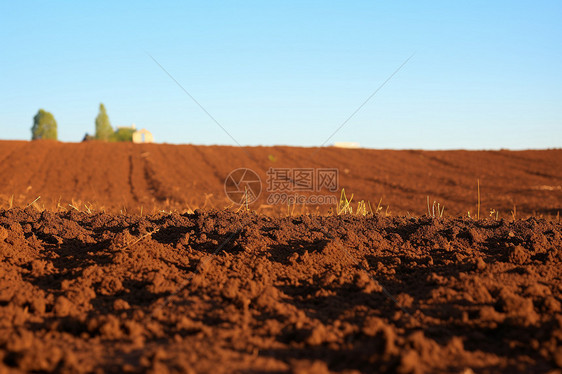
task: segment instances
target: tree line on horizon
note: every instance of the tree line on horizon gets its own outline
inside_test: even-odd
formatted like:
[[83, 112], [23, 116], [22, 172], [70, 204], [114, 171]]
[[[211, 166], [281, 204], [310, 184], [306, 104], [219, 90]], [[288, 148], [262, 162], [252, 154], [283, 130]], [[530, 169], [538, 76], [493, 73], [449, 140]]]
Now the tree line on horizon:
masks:
[[[132, 137], [135, 130], [131, 128], [118, 128], [114, 130], [109, 120], [106, 109], [103, 103], [100, 103], [99, 112], [95, 120], [95, 135], [90, 135], [86, 133], [84, 140], [97, 140], [113, 142], [132, 142]], [[31, 129], [32, 135], [32, 140], [47, 139], [54, 140], [58, 140], [57, 123], [53, 114], [40, 108], [37, 113], [33, 118], [33, 125]]]

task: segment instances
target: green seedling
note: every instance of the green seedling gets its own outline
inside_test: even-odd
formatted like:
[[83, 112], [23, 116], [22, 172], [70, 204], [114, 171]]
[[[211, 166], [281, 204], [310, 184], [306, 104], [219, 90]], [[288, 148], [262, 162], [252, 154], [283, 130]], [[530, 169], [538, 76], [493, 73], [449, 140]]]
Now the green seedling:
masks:
[[[431, 217], [435, 218], [437, 217], [442, 218], [443, 216], [445, 207], [436, 201], [434, 201], [430, 209], [430, 199], [428, 195], [427, 197], [427, 202], [428, 216]], [[469, 218], [470, 216], [470, 212], [468, 212]]]
[[245, 190], [244, 194], [241, 199], [240, 206], [237, 210], [236, 213], [238, 213], [244, 206], [247, 213], [249, 211], [248, 196], [248, 190], [246, 186], [245, 185]]
[[338, 210], [337, 214], [339, 215], [344, 214], [352, 214], [353, 211], [351, 206], [351, 202], [353, 198], [353, 193], [348, 201], [348, 199], [347, 199], [344, 188], [342, 188]]
[[24, 208], [25, 209], [33, 205], [35, 206], [35, 203], [42, 197], [40, 196], [39, 196]]

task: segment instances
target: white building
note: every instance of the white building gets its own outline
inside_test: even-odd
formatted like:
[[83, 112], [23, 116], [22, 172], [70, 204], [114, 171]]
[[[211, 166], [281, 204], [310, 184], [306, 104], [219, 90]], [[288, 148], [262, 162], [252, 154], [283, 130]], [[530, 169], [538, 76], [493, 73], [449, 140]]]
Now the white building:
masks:
[[153, 135], [147, 130], [143, 128], [144, 129], [136, 130], [132, 135], [132, 139], [133, 143], [153, 143], [154, 139], [153, 140]]
[[334, 144], [333, 142], [333, 147], [342, 148], [351, 148], [353, 149], [360, 148], [360, 144], [357, 142], [335, 142]]

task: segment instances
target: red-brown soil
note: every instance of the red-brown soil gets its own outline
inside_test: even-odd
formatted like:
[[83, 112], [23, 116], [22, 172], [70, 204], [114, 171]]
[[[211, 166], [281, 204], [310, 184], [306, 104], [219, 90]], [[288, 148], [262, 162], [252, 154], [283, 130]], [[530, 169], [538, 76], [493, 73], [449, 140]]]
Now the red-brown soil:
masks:
[[[398, 151], [326, 148], [193, 146], [0, 141], [0, 373], [39, 372], [172, 372], [255, 373], [454, 372], [562, 372], [562, 227], [558, 214], [562, 207], [562, 150], [526, 151]], [[249, 168], [257, 172], [266, 186], [268, 168], [338, 168], [340, 188], [354, 194], [353, 209], [360, 200], [370, 201], [374, 209], [382, 197], [381, 212], [366, 215], [334, 214], [335, 206], [270, 206], [266, 190], [248, 212], [230, 206], [222, 184], [232, 169]], [[446, 207], [443, 219], [426, 217], [428, 196]], [[481, 189], [481, 219], [477, 219], [477, 180]]]
[[[339, 184], [349, 195], [354, 194], [353, 203], [363, 200], [370, 201], [374, 210], [382, 197], [381, 207], [394, 215], [421, 215], [427, 212], [427, 196], [445, 206], [444, 216], [477, 215], [477, 179], [481, 186], [481, 217], [488, 216], [492, 208], [499, 212], [499, 217], [511, 218], [511, 211], [515, 208], [517, 217], [539, 216], [555, 217], [562, 208], [562, 150], [520, 151], [400, 151], [357, 149], [279, 147], [252, 147], [242, 148], [223, 146], [110, 144], [95, 142], [77, 143], [0, 141], [0, 206], [26, 206], [40, 196], [34, 206], [51, 210], [67, 210], [71, 204], [80, 210], [92, 209], [113, 212], [145, 213], [160, 210], [184, 212], [198, 208], [223, 208], [231, 204], [226, 197], [223, 185], [225, 179], [232, 170], [243, 167], [257, 171], [266, 189], [268, 168], [338, 168]], [[267, 203], [268, 194], [265, 190], [250, 209], [268, 214], [287, 213], [287, 205], [275, 206]], [[334, 206], [297, 206], [290, 209], [296, 213], [334, 210]]]
[[26, 209], [0, 210], [0, 372], [240, 372], [244, 373], [273, 372], [316, 373], [339, 372], [489, 372], [545, 372], [562, 367], [562, 226], [559, 222], [533, 218], [512, 222], [500, 220], [409, 218], [374, 216], [305, 216], [277, 218], [257, 214], [222, 211], [197, 211], [193, 214], [157, 214], [148, 216], [77, 212], [40, 212], [31, 206]]

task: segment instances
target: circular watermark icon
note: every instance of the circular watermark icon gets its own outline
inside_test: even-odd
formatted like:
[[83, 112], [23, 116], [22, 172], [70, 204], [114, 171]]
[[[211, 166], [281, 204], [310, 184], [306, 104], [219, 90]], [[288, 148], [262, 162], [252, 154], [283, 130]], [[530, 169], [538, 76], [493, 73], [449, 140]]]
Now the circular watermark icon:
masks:
[[261, 193], [262, 187], [261, 180], [258, 174], [252, 170], [247, 168], [240, 168], [232, 171], [226, 178], [224, 182], [224, 189], [227, 196], [233, 203], [242, 205], [243, 204], [250, 204], [257, 200]]

